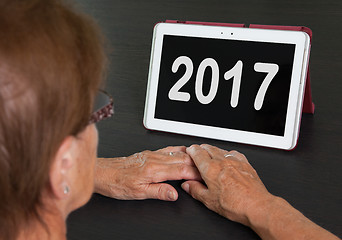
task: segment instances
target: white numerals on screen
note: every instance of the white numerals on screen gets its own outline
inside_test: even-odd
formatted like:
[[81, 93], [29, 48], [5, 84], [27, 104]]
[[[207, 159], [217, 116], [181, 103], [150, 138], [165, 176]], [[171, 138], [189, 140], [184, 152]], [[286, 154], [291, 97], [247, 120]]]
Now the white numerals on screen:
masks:
[[255, 63], [254, 68], [254, 69], [256, 72], [260, 72], [267, 73], [267, 74], [259, 89], [255, 99], [254, 106], [254, 107], [256, 110], [260, 110], [263, 104], [264, 98], [267, 90], [271, 82], [279, 70], [279, 66], [277, 64], [265, 63]]
[[192, 61], [189, 57], [183, 56], [179, 56], [174, 62], [172, 66], [172, 72], [175, 73], [178, 71], [180, 65], [184, 64], [186, 66], [186, 70], [184, 74], [176, 83], [170, 90], [168, 96], [170, 100], [183, 101], [188, 102], [190, 99], [190, 94], [186, 92], [179, 92], [180, 88], [181, 88], [187, 83], [191, 76], [193, 72], [193, 65]]
[[241, 80], [242, 73], [243, 63], [241, 60], [239, 60], [232, 69], [231, 69], [224, 74], [224, 79], [227, 80], [233, 78], [233, 83], [231, 95], [231, 99], [230, 103], [233, 108], [235, 108], [238, 104], [240, 88]]
[[[208, 104], [213, 101], [217, 93], [219, 81], [219, 68], [217, 63], [214, 59], [210, 58], [207, 58], [203, 60], [199, 66], [196, 77], [195, 88], [195, 93], [197, 98], [200, 103], [204, 104]], [[207, 67], [210, 67], [212, 71], [212, 75], [211, 84], [209, 92], [207, 96], [204, 96], [203, 91], [203, 83], [204, 73]]]
[[[215, 98], [218, 90], [219, 80], [219, 67], [216, 61], [211, 58], [205, 58], [200, 64], [196, 75], [195, 88], [195, 94], [199, 102], [203, 104], [210, 104]], [[173, 86], [170, 90], [168, 96], [170, 100], [189, 102], [191, 95], [188, 93], [179, 91], [190, 79], [193, 73], [193, 64], [191, 59], [186, 56], [179, 56], [174, 62], [172, 66], [172, 72], [175, 73], [178, 71], [180, 65], [185, 65], [186, 69], [184, 74]], [[259, 62], [254, 64], [254, 70], [257, 72], [267, 73], [267, 74], [260, 87], [257, 93], [254, 104], [255, 110], [261, 110], [267, 90], [271, 82], [279, 71], [279, 67], [277, 64], [269, 63], [261, 63]], [[233, 79], [230, 104], [233, 108], [237, 107], [239, 101], [239, 97], [242, 74], [243, 67], [243, 63], [240, 59], [231, 69], [224, 73], [224, 79], [227, 80]], [[205, 70], [209, 67], [211, 68], [211, 82], [209, 92], [206, 96], [203, 93], [203, 82]]]

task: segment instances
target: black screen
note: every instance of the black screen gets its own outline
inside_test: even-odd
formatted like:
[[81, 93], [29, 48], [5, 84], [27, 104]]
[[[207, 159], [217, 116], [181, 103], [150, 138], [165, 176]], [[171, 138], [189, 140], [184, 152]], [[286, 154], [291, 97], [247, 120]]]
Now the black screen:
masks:
[[[291, 44], [270, 43], [249, 41], [214, 39], [164, 35], [163, 43], [155, 113], [155, 118], [160, 119], [218, 127], [275, 135], [284, 137], [285, 124], [293, 64], [295, 45]], [[195, 92], [196, 76], [200, 65], [207, 58], [213, 59], [218, 65], [218, 74], [219, 78], [217, 91], [214, 98], [208, 103], [204, 104], [199, 101]], [[170, 89], [185, 75], [186, 68], [185, 64], [180, 64], [178, 70], [173, 73], [172, 66], [179, 56], [189, 57], [193, 65], [193, 70], [190, 78], [178, 91], [182, 93], [188, 93], [190, 97], [189, 101], [171, 100], [169, 96]], [[265, 94], [262, 106], [258, 111], [253, 105], [258, 91], [268, 72], [261, 72], [254, 69], [256, 63], [277, 64], [279, 69], [269, 85]], [[231, 103], [233, 83], [236, 79], [224, 80], [224, 73], [235, 67], [238, 61], [242, 61], [240, 89], [237, 105], [232, 107]], [[211, 67], [202, 67], [204, 69], [202, 92], [206, 97], [211, 89], [213, 71]]]

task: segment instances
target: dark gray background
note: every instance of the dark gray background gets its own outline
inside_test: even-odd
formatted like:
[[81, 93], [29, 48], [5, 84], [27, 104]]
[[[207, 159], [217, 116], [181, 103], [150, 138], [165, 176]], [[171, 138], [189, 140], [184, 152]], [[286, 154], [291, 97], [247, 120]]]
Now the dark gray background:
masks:
[[[128, 0], [77, 0], [84, 10], [96, 18], [108, 38], [111, 49], [110, 57], [111, 63], [106, 88], [114, 97], [116, 114], [112, 119], [101, 122], [98, 126], [100, 134], [99, 155], [103, 157], [126, 156], [147, 149], [154, 150], [170, 145], [190, 145], [194, 143], [209, 143], [225, 149], [235, 149], [244, 153], [256, 169], [269, 191], [288, 200], [291, 204], [315, 222], [342, 237], [342, 159], [342, 111], [341, 107], [342, 67], [341, 53], [342, 1], [338, 0], [278, 0], [236, 0], [232, 1], [206, 0], [161, 1], [153, 0], [138, 1]], [[313, 99], [316, 105], [315, 115], [304, 114], [297, 148], [290, 152], [226, 142], [158, 132], [150, 132], [144, 129], [142, 124], [151, 44], [152, 30], [155, 23], [167, 19], [255, 24], [286, 25], [301, 25], [309, 27], [313, 30], [313, 38], [310, 64]], [[225, 219], [208, 210], [200, 203], [192, 199], [180, 189], [180, 182], [172, 182], [179, 192], [179, 200], [173, 203], [154, 200], [138, 201], [119, 201], [95, 195], [87, 205], [71, 214], [68, 220], [68, 239], [232, 239], [258, 239], [257, 235], [248, 228]]]

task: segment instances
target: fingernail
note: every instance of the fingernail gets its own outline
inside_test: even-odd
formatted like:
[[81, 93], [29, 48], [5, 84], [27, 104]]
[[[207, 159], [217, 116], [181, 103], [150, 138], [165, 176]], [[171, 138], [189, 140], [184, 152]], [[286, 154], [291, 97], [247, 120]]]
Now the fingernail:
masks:
[[171, 201], [176, 200], [176, 197], [173, 191], [168, 191], [168, 196], [169, 200], [173, 200]]
[[181, 186], [185, 192], [186, 191], [188, 194], [189, 190], [189, 184], [187, 183], [183, 183]]

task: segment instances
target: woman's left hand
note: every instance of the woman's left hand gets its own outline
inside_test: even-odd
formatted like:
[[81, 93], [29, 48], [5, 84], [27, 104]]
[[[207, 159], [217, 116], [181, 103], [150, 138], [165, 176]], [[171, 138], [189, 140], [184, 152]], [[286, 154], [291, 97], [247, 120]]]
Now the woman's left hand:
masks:
[[183, 146], [178, 147], [169, 147], [154, 151], [144, 151], [127, 157], [115, 158], [97, 158], [95, 177], [95, 192], [112, 198], [129, 200], [138, 199], [146, 199], [150, 198], [171, 201], [177, 200], [178, 196], [176, 189], [170, 185], [162, 182], [169, 180], [201, 180], [200, 175], [191, 158], [185, 152], [186, 148]]

